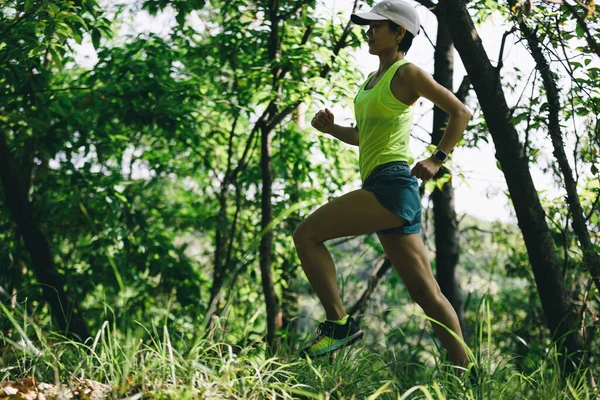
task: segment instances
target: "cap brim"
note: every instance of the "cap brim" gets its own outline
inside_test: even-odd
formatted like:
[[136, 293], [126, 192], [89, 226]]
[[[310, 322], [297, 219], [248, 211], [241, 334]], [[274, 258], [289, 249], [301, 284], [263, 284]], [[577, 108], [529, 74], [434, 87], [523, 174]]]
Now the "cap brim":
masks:
[[371, 21], [379, 21], [388, 20], [388, 18], [386, 18], [377, 14], [370, 12], [363, 12], [361, 13], [356, 13], [351, 15], [351, 21], [356, 24], [359, 25], [366, 25], [370, 24]]

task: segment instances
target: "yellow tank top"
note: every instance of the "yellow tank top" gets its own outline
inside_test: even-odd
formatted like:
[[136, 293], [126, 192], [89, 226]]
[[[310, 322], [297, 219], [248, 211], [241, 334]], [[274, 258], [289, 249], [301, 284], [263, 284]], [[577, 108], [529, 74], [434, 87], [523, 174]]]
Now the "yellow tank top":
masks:
[[359, 169], [362, 181], [364, 182], [372, 170], [377, 166], [394, 161], [405, 161], [410, 165], [414, 160], [409, 148], [409, 140], [413, 117], [412, 107], [401, 102], [393, 95], [390, 85], [393, 77], [400, 66], [409, 61], [399, 60], [390, 66], [381, 78], [372, 89], [365, 90], [366, 83], [370, 80], [371, 76], [363, 83], [354, 99], [354, 109], [359, 135]]

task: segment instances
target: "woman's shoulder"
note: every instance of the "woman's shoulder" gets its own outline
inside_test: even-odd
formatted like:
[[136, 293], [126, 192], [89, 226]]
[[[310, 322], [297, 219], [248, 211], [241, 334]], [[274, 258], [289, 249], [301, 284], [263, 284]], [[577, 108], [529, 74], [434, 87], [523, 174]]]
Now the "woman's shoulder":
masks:
[[390, 89], [396, 98], [404, 104], [413, 105], [419, 97], [417, 88], [419, 85], [418, 81], [422, 80], [423, 74], [427, 74], [423, 69], [411, 62], [406, 62], [399, 67], [391, 81]]
[[430, 74], [417, 65], [411, 62], [406, 62], [398, 68], [394, 75], [393, 79], [394, 83], [404, 85], [408, 84], [411, 86], [415, 86], [424, 81], [428, 81], [433, 78]]
[[424, 70], [417, 65], [409, 61], [404, 62], [406, 63], [401, 64], [398, 68], [396, 72], [396, 75], [404, 76], [408, 78], [413, 77], [415, 77], [423, 73], [427, 73]]

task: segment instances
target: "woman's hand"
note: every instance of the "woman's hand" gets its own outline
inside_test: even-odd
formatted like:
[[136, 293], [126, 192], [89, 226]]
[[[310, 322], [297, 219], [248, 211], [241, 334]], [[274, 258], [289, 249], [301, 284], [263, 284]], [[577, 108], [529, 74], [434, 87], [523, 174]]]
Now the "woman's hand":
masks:
[[331, 133], [334, 125], [334, 115], [326, 107], [326, 109], [318, 111], [312, 119], [311, 124], [314, 128], [324, 133]]
[[436, 156], [432, 156], [427, 159], [417, 162], [411, 171], [411, 175], [423, 180], [431, 179], [439, 170], [442, 163]]

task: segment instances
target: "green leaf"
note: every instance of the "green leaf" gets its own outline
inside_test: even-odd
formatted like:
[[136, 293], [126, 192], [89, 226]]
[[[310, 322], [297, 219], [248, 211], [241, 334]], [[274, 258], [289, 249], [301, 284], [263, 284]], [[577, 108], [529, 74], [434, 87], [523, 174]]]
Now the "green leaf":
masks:
[[62, 61], [62, 57], [59, 55], [54, 46], [51, 46], [49, 49], [52, 59], [56, 64], [59, 69], [62, 69], [63, 67]]
[[30, 50], [28, 54], [28, 57], [31, 58], [35, 57], [42, 53], [46, 48], [46, 45], [42, 43], [42, 44], [39, 45]]
[[52, 17], [54, 17], [61, 12], [59, 8], [56, 4], [52, 3], [48, 2], [50, 3], [47, 3], [46, 10], [50, 15]]
[[578, 70], [577, 69], [582, 67], [583, 66], [580, 62], [572, 61], [570, 65], [574, 67], [574, 70]]
[[73, 32], [72, 27], [62, 22], [56, 24], [56, 33], [64, 35], [67, 38], [73, 37]]
[[82, 38], [81, 34], [77, 31], [73, 31], [73, 39], [75, 40], [77, 44], [81, 44], [82, 42]]
[[124, 135], [120, 134], [114, 134], [116, 135], [111, 135], [109, 136], [112, 142], [113, 141], [120, 141], [127, 142], [131, 139], [130, 138]]
[[523, 121], [527, 119], [529, 115], [529, 112], [525, 112], [523, 113], [522, 113], [512, 117], [511, 121], [514, 126], [518, 125], [521, 121]]
[[101, 39], [100, 33], [98, 29], [94, 29], [91, 34], [92, 43], [95, 49], [97, 50], [100, 46], [100, 37]]
[[88, 28], [86, 22], [78, 15], [73, 13], [73, 14], [68, 15], [64, 20], [77, 22], [79, 23], [87, 30]]
[[433, 193], [433, 190], [434, 192], [436, 186], [436, 182], [433, 180], [429, 180], [425, 182], [425, 190], [429, 193]]
[[117, 192], [114, 192], [114, 196], [120, 200], [124, 203], [128, 203], [128, 199], [123, 195]]

